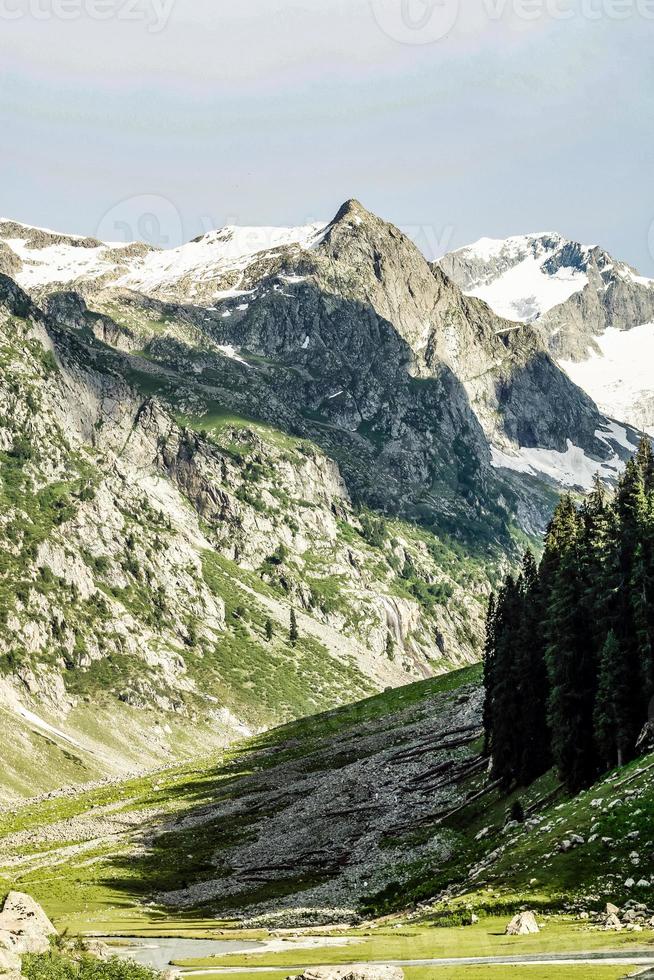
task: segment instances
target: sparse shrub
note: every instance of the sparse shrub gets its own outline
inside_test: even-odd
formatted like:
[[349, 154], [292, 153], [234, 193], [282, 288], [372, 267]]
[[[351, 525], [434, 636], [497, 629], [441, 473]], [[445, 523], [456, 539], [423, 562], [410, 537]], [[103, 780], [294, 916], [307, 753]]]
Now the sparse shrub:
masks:
[[516, 798], [513, 802], [510, 808], [509, 815], [510, 819], [519, 823], [524, 823], [525, 817], [525, 813], [523, 804], [520, 798]]
[[360, 518], [361, 528], [361, 534], [366, 543], [376, 548], [383, 548], [387, 539], [387, 533], [384, 521], [380, 518], [376, 518], [369, 514], [363, 513]]
[[295, 610], [291, 608], [290, 619], [289, 636], [289, 640], [292, 646], [296, 645], [299, 638], [299, 632]]
[[149, 968], [136, 963], [131, 960], [114, 957], [108, 960], [100, 960], [87, 954], [76, 952], [65, 953], [54, 949], [46, 954], [30, 954], [23, 957], [22, 974], [26, 980], [160, 980], [161, 974]]

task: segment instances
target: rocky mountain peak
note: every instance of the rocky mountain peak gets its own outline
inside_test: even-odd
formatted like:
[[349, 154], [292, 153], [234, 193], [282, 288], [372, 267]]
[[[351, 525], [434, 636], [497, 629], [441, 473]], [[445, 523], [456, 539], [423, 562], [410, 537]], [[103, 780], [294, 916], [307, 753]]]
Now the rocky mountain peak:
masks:
[[654, 430], [654, 386], [645, 365], [649, 363], [654, 346], [654, 280], [641, 276], [627, 263], [616, 259], [601, 246], [588, 246], [550, 233], [499, 240], [485, 240], [443, 256], [438, 265], [470, 296], [481, 298], [498, 314], [516, 321], [531, 321], [542, 343], [573, 378], [607, 414], [648, 430]]

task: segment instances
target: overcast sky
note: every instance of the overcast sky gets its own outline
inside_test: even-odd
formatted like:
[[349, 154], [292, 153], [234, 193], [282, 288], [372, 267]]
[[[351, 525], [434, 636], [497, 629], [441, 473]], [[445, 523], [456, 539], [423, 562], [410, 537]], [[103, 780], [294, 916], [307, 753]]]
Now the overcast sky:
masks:
[[433, 254], [485, 237], [554, 229], [588, 243], [598, 243], [654, 275], [654, 181], [654, 0], [467, 0], [406, 0], [135, 0], [66, 0], [0, 0], [0, 214], [32, 224], [119, 240], [140, 237], [171, 245], [222, 224], [299, 224], [332, 217], [342, 200], [354, 196], [380, 215], [411, 230], [424, 251]]

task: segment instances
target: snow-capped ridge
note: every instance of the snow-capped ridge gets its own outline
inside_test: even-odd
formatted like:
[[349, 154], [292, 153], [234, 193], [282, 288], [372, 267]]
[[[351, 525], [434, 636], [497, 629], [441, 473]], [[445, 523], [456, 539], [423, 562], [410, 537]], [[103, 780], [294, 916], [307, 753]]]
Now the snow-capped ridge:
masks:
[[606, 288], [615, 279], [647, 287], [654, 286], [654, 281], [641, 276], [627, 264], [616, 260], [598, 245], [587, 245], [567, 238], [557, 232], [541, 232], [514, 236], [504, 239], [484, 238], [447, 254], [439, 260], [440, 267], [467, 294], [483, 300], [499, 315], [511, 320], [533, 322], [566, 302], [589, 285], [592, 277], [602, 280]]
[[[9, 234], [2, 235], [3, 225], [0, 221], [0, 239], [20, 261], [21, 267], [15, 274], [16, 280], [24, 289], [72, 282], [80, 278], [91, 279], [114, 275], [114, 285], [134, 289], [157, 290], [176, 283], [180, 278], [191, 276], [203, 281], [243, 271], [255, 256], [283, 248], [311, 249], [319, 244], [327, 227], [327, 223], [319, 222], [297, 227], [253, 226], [229, 226], [211, 231], [183, 245], [168, 249], [160, 249], [137, 243], [101, 242], [81, 236], [62, 235], [15, 222], [6, 222], [5, 227]], [[34, 234], [48, 236], [35, 247]], [[18, 234], [18, 229], [24, 229], [25, 234]], [[81, 250], [78, 243], [85, 243]]]

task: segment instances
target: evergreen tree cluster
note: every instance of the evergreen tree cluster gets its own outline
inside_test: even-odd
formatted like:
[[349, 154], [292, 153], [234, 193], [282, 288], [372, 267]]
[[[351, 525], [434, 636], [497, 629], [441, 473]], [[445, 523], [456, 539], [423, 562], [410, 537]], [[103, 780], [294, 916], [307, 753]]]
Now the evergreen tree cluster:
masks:
[[485, 700], [484, 719], [486, 750], [492, 760], [492, 775], [507, 786], [527, 785], [554, 764], [569, 790], [575, 792], [591, 783], [602, 773], [633, 758], [638, 737], [647, 719], [648, 705], [654, 694], [654, 459], [650, 441], [644, 438], [611, 496], [597, 479], [593, 492], [577, 507], [569, 495], [561, 499], [547, 531], [543, 556], [539, 568], [530, 552], [525, 557], [520, 575], [508, 577], [489, 607], [484, 667]]

